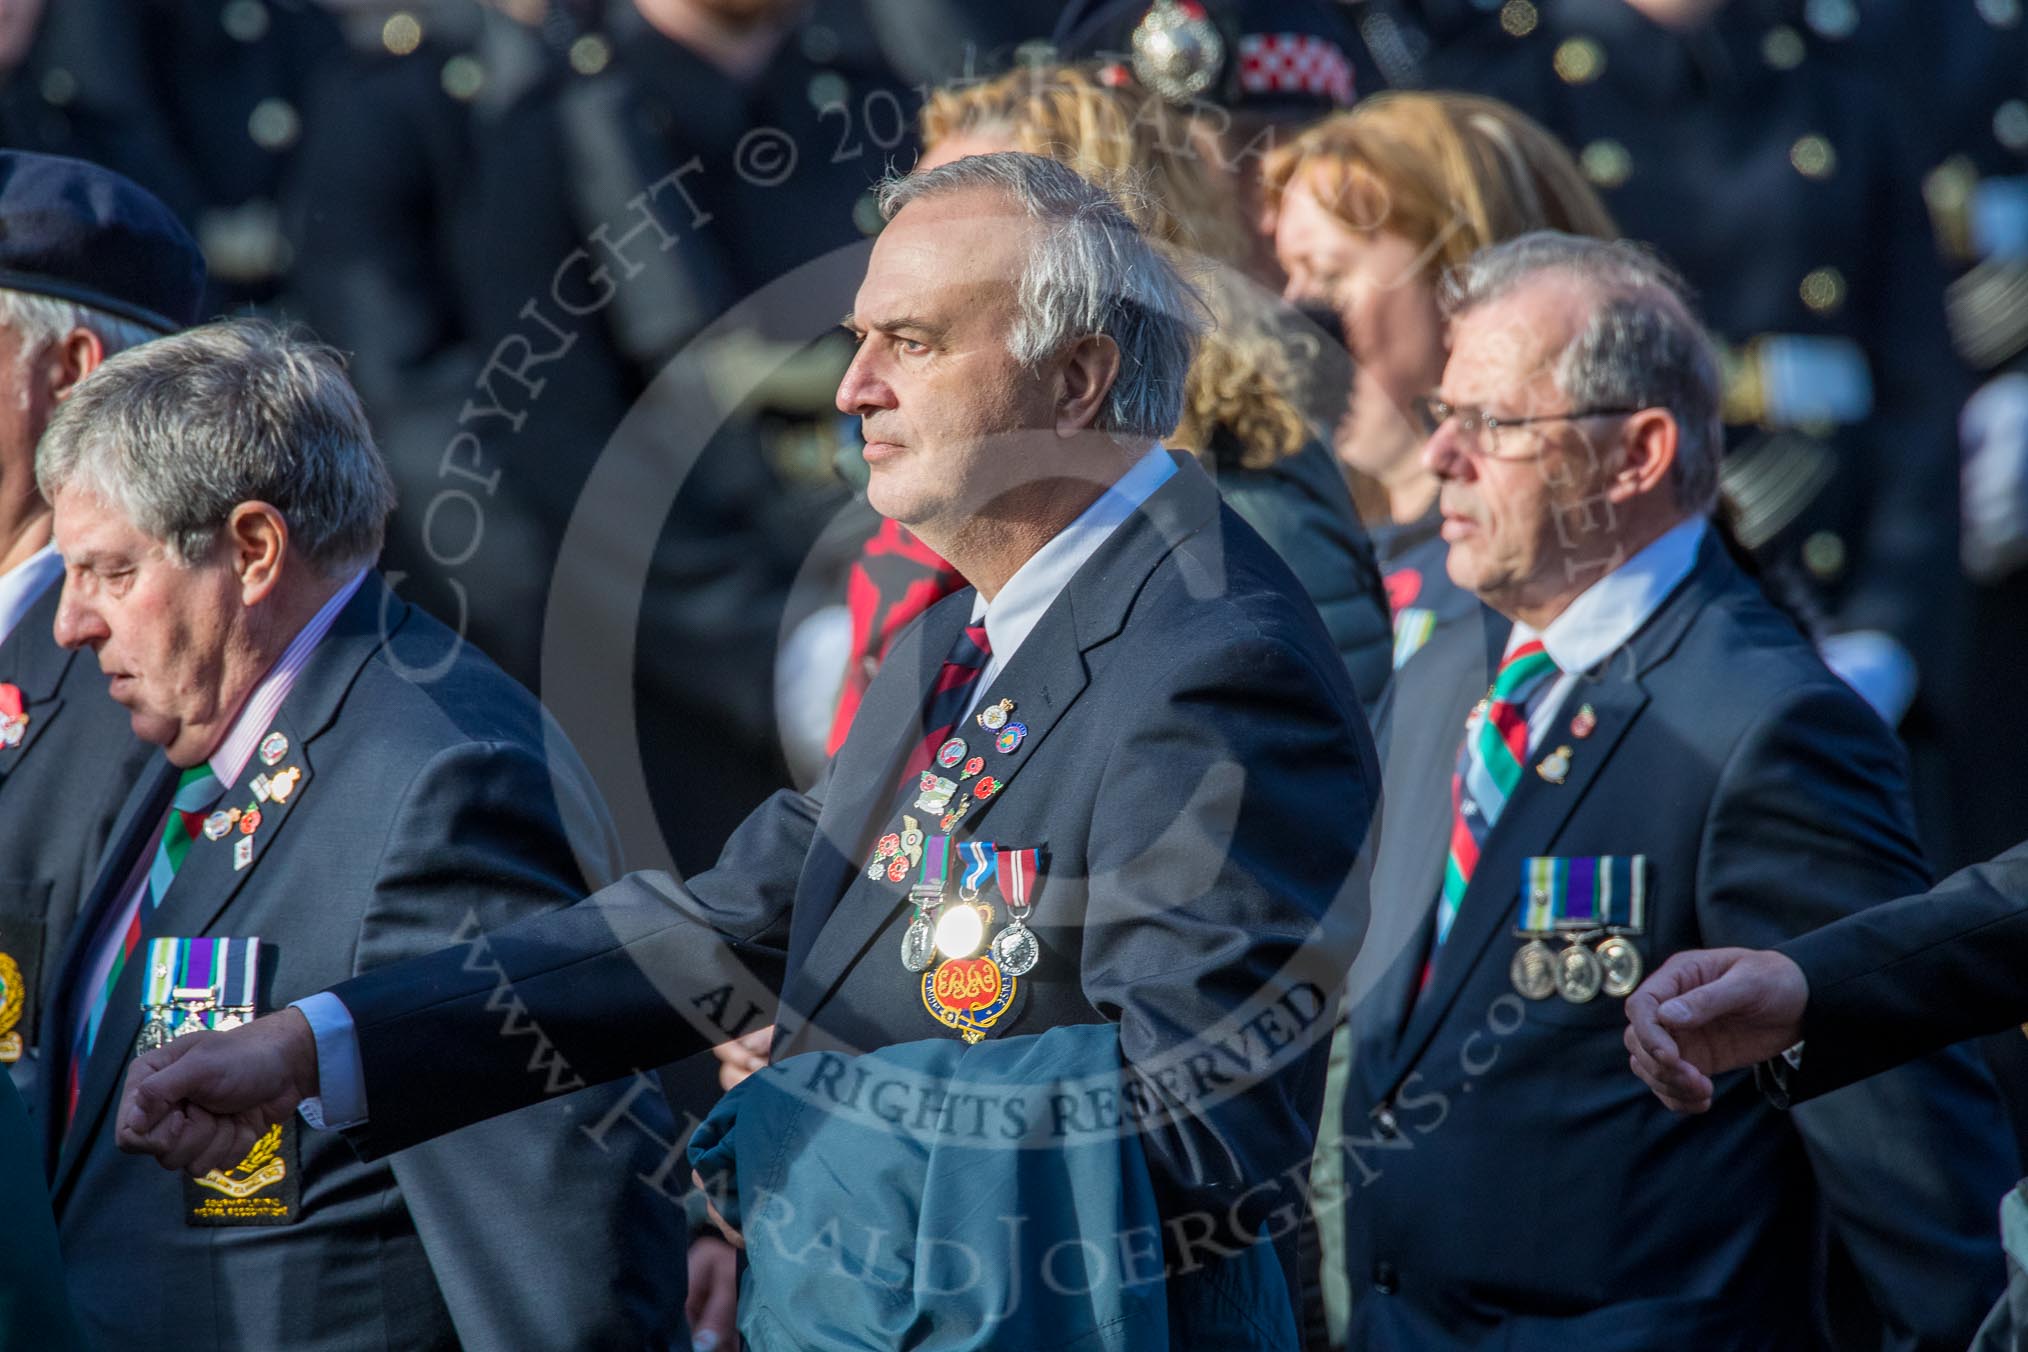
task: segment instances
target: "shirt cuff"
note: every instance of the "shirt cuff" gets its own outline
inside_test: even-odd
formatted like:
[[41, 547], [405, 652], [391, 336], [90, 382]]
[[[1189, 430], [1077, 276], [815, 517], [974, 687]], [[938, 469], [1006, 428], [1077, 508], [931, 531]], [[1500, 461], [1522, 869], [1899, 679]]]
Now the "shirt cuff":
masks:
[[320, 1095], [304, 1099], [298, 1110], [305, 1121], [314, 1128], [337, 1130], [360, 1125], [367, 1119], [366, 1089], [355, 1027], [349, 1011], [338, 997], [327, 990], [291, 1003], [308, 1021], [316, 1043]]

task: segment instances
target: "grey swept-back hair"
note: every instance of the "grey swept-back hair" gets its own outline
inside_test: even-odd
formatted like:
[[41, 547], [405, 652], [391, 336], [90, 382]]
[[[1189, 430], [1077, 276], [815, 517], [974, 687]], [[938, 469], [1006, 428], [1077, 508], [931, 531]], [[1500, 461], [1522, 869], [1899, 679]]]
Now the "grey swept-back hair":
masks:
[[58, 407], [37, 449], [37, 481], [46, 498], [74, 488], [117, 508], [138, 530], [164, 543], [173, 559], [186, 565], [207, 557], [231, 512], [241, 502], [263, 501], [278, 509], [289, 526], [292, 547], [328, 576], [377, 558], [394, 498], [391, 480], [370, 432], [366, 416], [335, 351], [263, 320], [235, 319], [197, 327], [134, 347], [106, 361]]
[[17, 375], [51, 345], [63, 339], [75, 329], [84, 328], [97, 336], [106, 357], [161, 336], [160, 332], [144, 324], [73, 301], [0, 286], [0, 327], [12, 331], [17, 340], [16, 371]]
[[1118, 436], [1162, 438], [1172, 433], [1182, 418], [1186, 378], [1197, 340], [1209, 322], [1202, 298], [1176, 267], [1138, 228], [1113, 196], [1056, 160], [1019, 151], [966, 157], [923, 173], [890, 176], [879, 186], [881, 213], [889, 221], [909, 203], [973, 188], [997, 189], [1044, 228], [1017, 286], [1020, 316], [1007, 341], [1015, 360], [1030, 368], [1082, 337], [1104, 335], [1117, 346], [1122, 366], [1096, 421], [1096, 430]]
[[1680, 430], [1674, 485], [1679, 505], [1690, 512], [1708, 512], [1717, 501], [1722, 440], [1722, 388], [1718, 358], [1709, 338], [1693, 314], [1681, 278], [1654, 254], [1628, 241], [1609, 241], [1539, 230], [1480, 250], [1446, 279], [1441, 302], [1450, 318], [1493, 301], [1547, 272], [1563, 277], [1594, 300], [1589, 320], [1559, 356], [1555, 377], [1559, 388], [1578, 407], [1667, 408]]

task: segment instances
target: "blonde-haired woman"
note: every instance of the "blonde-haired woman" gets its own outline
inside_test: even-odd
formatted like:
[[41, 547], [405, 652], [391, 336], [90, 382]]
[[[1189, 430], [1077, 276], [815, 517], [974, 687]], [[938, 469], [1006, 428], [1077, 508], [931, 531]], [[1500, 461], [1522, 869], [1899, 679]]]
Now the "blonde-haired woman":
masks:
[[1352, 408], [1333, 441], [1346, 466], [1380, 482], [1395, 521], [1418, 517], [1434, 497], [1434, 483], [1416, 462], [1422, 436], [1405, 413], [1412, 399], [1433, 389], [1441, 375], [1445, 350], [1436, 294], [1444, 274], [1487, 245], [1544, 228], [1611, 239], [1615, 225], [1565, 147], [1512, 107], [1487, 98], [1453, 93], [1400, 93], [1380, 96], [1314, 125], [1269, 155], [1264, 174], [1274, 207], [1275, 241], [1291, 298], [1326, 303], [1339, 313], [1358, 372]]
[[1452, 587], [1444, 571], [1434, 479], [1419, 462], [1426, 431], [1409, 414], [1415, 398], [1437, 388], [1445, 362], [1444, 329], [1436, 298], [1444, 274], [1482, 247], [1540, 228], [1612, 239], [1616, 227], [1566, 148], [1517, 110], [1494, 100], [1465, 94], [1412, 92], [1381, 95], [1315, 124], [1270, 154], [1265, 169], [1277, 256], [1288, 276], [1289, 299], [1326, 304], [1339, 316], [1355, 370], [1350, 404], [1332, 439], [1341, 464], [1379, 487], [1385, 511], [1370, 525], [1395, 612], [1397, 668], [1411, 656], [1441, 622], [1479, 612], [1476, 600]]
[[1290, 397], [1297, 381], [1265, 303], [1272, 299], [1251, 293], [1237, 269], [1250, 250], [1249, 226], [1188, 117], [1134, 86], [1112, 84], [1079, 67], [1043, 66], [1018, 69], [991, 81], [937, 91], [923, 109], [924, 169], [974, 154], [1019, 150], [1051, 156], [1115, 192], [1148, 235], [1186, 257], [1218, 317], [1189, 374], [1184, 419], [1167, 444], [1194, 452], [1216, 475], [1227, 502], [1272, 544], [1304, 585], [1333, 635], [1362, 700], [1371, 708], [1387, 679], [1391, 641], [1377, 567], [1341, 476]]

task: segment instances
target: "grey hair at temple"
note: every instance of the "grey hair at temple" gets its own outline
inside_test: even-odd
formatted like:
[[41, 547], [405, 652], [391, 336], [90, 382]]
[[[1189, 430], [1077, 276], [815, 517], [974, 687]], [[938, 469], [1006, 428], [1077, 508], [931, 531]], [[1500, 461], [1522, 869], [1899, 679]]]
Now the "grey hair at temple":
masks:
[[86, 329], [97, 336], [106, 357], [161, 336], [160, 332], [137, 321], [112, 314], [75, 301], [0, 286], [0, 327], [10, 331], [16, 340], [16, 374], [26, 370], [34, 362], [40, 360], [50, 346], [61, 341], [76, 329]]
[[236, 319], [194, 328], [128, 349], [106, 361], [57, 409], [38, 448], [35, 472], [45, 498], [76, 488], [112, 506], [140, 531], [163, 542], [173, 560], [186, 565], [206, 558], [236, 505], [253, 500], [276, 507], [289, 527], [291, 547], [328, 576], [347, 571], [377, 558], [394, 497], [391, 481], [357, 397], [334, 350], [262, 320]]
[[1692, 311], [1684, 283], [1670, 267], [1652, 253], [1628, 241], [1609, 241], [1539, 230], [1480, 250], [1445, 280], [1441, 304], [1450, 318], [1493, 301], [1546, 273], [1565, 278], [1595, 301], [1588, 321], [1560, 355], [1555, 375], [1558, 386], [1576, 407], [1665, 408], [1674, 416], [1679, 436], [1674, 482], [1678, 503], [1688, 512], [1708, 512], [1717, 502], [1723, 441], [1721, 368], [1713, 345]]
[[1120, 437], [1163, 438], [1173, 432], [1182, 417], [1186, 379], [1197, 339], [1208, 325], [1208, 312], [1200, 295], [1169, 258], [1142, 234], [1114, 197], [1056, 160], [1017, 151], [962, 158], [925, 173], [890, 176], [879, 187], [882, 218], [891, 219], [912, 201], [984, 187], [999, 191], [1045, 228], [1018, 284], [1020, 317], [1008, 340], [1014, 359], [1030, 367], [1083, 337], [1106, 336], [1118, 347], [1121, 368], [1097, 420], [1096, 430]]

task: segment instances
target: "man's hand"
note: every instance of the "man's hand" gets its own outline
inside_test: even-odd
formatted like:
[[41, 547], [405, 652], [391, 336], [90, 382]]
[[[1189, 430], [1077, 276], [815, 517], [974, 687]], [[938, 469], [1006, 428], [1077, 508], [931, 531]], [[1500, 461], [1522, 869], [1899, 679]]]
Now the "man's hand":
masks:
[[712, 1050], [719, 1063], [718, 1080], [722, 1091], [729, 1091], [746, 1078], [766, 1066], [774, 1032], [773, 1024], [716, 1046]]
[[197, 1178], [214, 1169], [228, 1169], [246, 1156], [263, 1132], [318, 1092], [315, 1040], [305, 1017], [291, 1007], [228, 1032], [189, 1034], [143, 1055], [130, 1066], [116, 1124], [116, 1143], [124, 1151], [155, 1156], [165, 1168], [180, 1169]]
[[737, 1260], [734, 1248], [722, 1241], [702, 1234], [691, 1238], [688, 1254], [688, 1290], [685, 1315], [692, 1334], [693, 1352], [738, 1352], [739, 1340], [736, 1325], [738, 1295]]
[[1712, 1077], [1774, 1057], [1801, 1040], [1808, 990], [1806, 978], [1794, 962], [1777, 952], [1734, 949], [1677, 952], [1625, 1001], [1629, 1025], [1623, 1037], [1635, 1072], [1672, 1111], [1702, 1113], [1712, 1105]]

